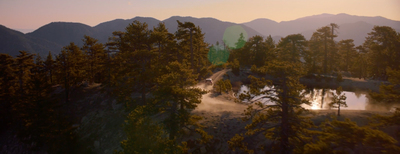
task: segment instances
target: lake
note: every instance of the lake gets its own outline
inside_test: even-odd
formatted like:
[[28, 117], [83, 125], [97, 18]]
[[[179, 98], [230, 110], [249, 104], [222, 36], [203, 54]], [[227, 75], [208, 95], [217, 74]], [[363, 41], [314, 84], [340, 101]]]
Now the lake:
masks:
[[[344, 93], [347, 98], [346, 99], [346, 103], [349, 107], [341, 107], [341, 110], [388, 110], [387, 108], [369, 104], [369, 99], [367, 96], [367, 92], [359, 91], [354, 92], [350, 91], [344, 91], [341, 93]], [[336, 90], [330, 89], [319, 89], [313, 88], [315, 89], [307, 90], [306, 98], [311, 102], [311, 105], [309, 105], [303, 104], [302, 106], [307, 109], [317, 110], [324, 109], [330, 109], [329, 105], [328, 105], [332, 100], [333, 93], [336, 93]], [[248, 87], [246, 85], [242, 85], [238, 92], [235, 96], [238, 96], [245, 91], [248, 91]]]

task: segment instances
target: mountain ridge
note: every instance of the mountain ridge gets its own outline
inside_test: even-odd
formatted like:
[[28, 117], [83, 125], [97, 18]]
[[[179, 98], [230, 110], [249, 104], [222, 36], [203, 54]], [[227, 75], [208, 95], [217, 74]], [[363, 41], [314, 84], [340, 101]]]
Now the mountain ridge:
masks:
[[[314, 31], [321, 27], [329, 25], [329, 23], [336, 23], [340, 26], [344, 25], [344, 29], [339, 28], [339, 37], [336, 39], [345, 38], [349, 38], [354, 39], [356, 45], [360, 45], [363, 41], [369, 32], [371, 32], [374, 25], [385, 26], [389, 26], [398, 31], [400, 28], [400, 21], [391, 20], [383, 17], [372, 17], [349, 15], [344, 13], [333, 15], [335, 14], [323, 14], [308, 16], [288, 21], [277, 22], [273, 20], [265, 18], [261, 18], [255, 19], [249, 22], [241, 23], [237, 23], [226, 21], [222, 21], [211, 17], [197, 18], [189, 16], [172, 16], [164, 20], [160, 20], [150, 17], [142, 17], [138, 16], [130, 19], [116, 19], [100, 23], [94, 26], [90, 26], [82, 23], [72, 22], [52, 22], [41, 27], [32, 32], [24, 34], [3, 26], [0, 32], [0, 39], [7, 40], [8, 43], [0, 43], [0, 53], [19, 53], [13, 50], [31, 50], [32, 53], [42, 53], [47, 54], [49, 50], [56, 54], [60, 52], [61, 48], [73, 42], [81, 47], [83, 35], [88, 35], [97, 39], [102, 43], [106, 43], [114, 31], [124, 31], [126, 27], [135, 20], [147, 23], [150, 30], [160, 22], [164, 22], [169, 32], [174, 33], [177, 28], [177, 24], [176, 20], [183, 22], [191, 22], [200, 27], [205, 35], [205, 41], [211, 44], [222, 41], [223, 33], [227, 27], [235, 25], [241, 25], [246, 31], [249, 37], [256, 35], [266, 36], [271, 35], [277, 44], [280, 38], [292, 34], [302, 33], [308, 40]], [[366, 24], [357, 22], [364, 21]], [[361, 25], [361, 29], [356, 27]]]

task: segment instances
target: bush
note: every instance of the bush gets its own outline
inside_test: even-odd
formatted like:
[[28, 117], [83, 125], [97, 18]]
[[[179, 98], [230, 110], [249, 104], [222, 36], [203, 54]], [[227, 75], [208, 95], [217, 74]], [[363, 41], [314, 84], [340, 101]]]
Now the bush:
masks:
[[241, 75], [240, 74], [240, 67], [239, 62], [236, 58], [231, 64], [232, 72], [234, 74], [237, 76]]
[[343, 81], [342, 74], [340, 73], [338, 73], [336, 80], [338, 82], [342, 82]]
[[222, 92], [231, 90], [232, 88], [232, 86], [229, 79], [225, 79], [227, 80], [220, 80], [215, 83], [216, 89], [216, 91], [222, 94]]

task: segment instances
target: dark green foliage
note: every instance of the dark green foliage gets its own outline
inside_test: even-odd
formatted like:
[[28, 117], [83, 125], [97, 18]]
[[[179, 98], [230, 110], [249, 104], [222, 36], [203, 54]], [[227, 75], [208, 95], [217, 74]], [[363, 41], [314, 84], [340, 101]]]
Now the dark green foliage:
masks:
[[335, 119], [333, 120], [322, 123], [320, 127], [323, 130], [318, 134], [318, 139], [314, 139], [314, 141], [306, 144], [303, 151], [296, 151], [296, 153], [353, 153], [400, 153], [400, 148], [396, 145], [397, 141], [388, 135], [381, 131], [369, 128], [370, 127], [359, 127], [356, 123], [349, 120], [350, 119], [345, 119], [345, 121], [339, 121]]
[[200, 27], [196, 27], [193, 23], [189, 22], [183, 22], [178, 21], [178, 29], [175, 35], [178, 43], [177, 45], [178, 49], [177, 55], [178, 53], [178, 62], [185, 64], [190, 65], [190, 68], [194, 70], [194, 72], [198, 74], [198, 78], [196, 79], [201, 79], [205, 77], [209, 72], [207, 69], [210, 63], [207, 57], [209, 52], [208, 48], [208, 44], [204, 40], [204, 34], [202, 32]]
[[[10, 72], [2, 78], [1, 86], [10, 86], [7, 88], [0, 88], [5, 91], [1, 93], [2, 105], [2, 109], [8, 109], [3, 113], [7, 113], [8, 119], [13, 121], [5, 121], [8, 122], [12, 122], [11, 126], [18, 129], [15, 130], [20, 141], [30, 145], [31, 150], [43, 150], [52, 153], [71, 153], [71, 147], [74, 142], [75, 136], [71, 127], [72, 125], [56, 108], [57, 102], [49, 97], [52, 90], [49, 79], [45, 77], [47, 73], [44, 63], [40, 56], [36, 56], [35, 63], [33, 61], [33, 55], [27, 53], [22, 51], [15, 59], [4, 55], [0, 55], [2, 64], [1, 65], [1, 72], [6, 72], [14, 69], [13, 73]], [[2, 123], [5, 127], [8, 123]], [[7, 81], [7, 83], [3, 83], [3, 81]]]
[[377, 77], [382, 75], [386, 75], [386, 70], [389, 66], [391, 69], [398, 70], [400, 69], [400, 56], [398, 52], [400, 48], [400, 35], [393, 28], [385, 26], [375, 26], [372, 32], [367, 34], [369, 35], [363, 45], [366, 50], [368, 55], [369, 69], [369, 74], [374, 75], [377, 79]]
[[149, 111], [148, 107], [142, 106], [132, 111], [128, 116], [124, 128], [127, 135], [127, 139], [122, 141], [121, 144], [123, 151], [116, 152], [122, 154], [127, 153], [125, 154], [157, 153], [167, 153], [176, 154], [185, 152], [185, 142], [181, 145], [176, 145], [175, 141], [169, 139], [168, 134], [164, 129], [161, 124], [154, 122], [149, 115], [148, 116]]
[[370, 93], [370, 97], [375, 100], [384, 104], [389, 104], [387, 105], [395, 104], [399, 104], [400, 102], [400, 70], [396, 70], [388, 68], [386, 71], [389, 76], [389, 80], [390, 84], [385, 85], [381, 85], [380, 88], [379, 93], [372, 92]]
[[342, 74], [340, 73], [339, 72], [336, 78], [337, 83], [338, 82], [342, 82], [343, 80]]
[[12, 57], [6, 54], [0, 54], [0, 107], [0, 125], [5, 126], [1, 128], [5, 129], [9, 122], [13, 119], [9, 117], [12, 115], [12, 103], [15, 98], [15, 97], [17, 90], [17, 78], [16, 69], [14, 64], [16, 60]]
[[351, 62], [354, 62], [356, 57], [357, 53], [355, 50], [354, 46], [355, 46], [353, 42], [355, 41], [351, 39], [345, 39], [347, 40], [342, 40], [339, 42], [338, 43], [339, 53], [338, 51], [339, 57], [339, 66], [341, 70], [345, 71], [349, 71], [351, 67]]
[[229, 51], [227, 49], [223, 49], [226, 47], [222, 47], [217, 45], [215, 47], [214, 45], [210, 47], [208, 54], [208, 58], [210, 62], [214, 65], [222, 65], [226, 63], [229, 57]]
[[338, 115], [336, 116], [340, 116], [340, 108], [343, 107], [347, 107], [346, 101], [346, 97], [345, 94], [342, 94], [343, 90], [342, 91], [342, 87], [338, 87], [336, 90], [336, 94], [333, 94], [333, 99], [331, 103], [328, 105], [333, 108], [338, 108]]
[[267, 37], [267, 39], [265, 39], [261, 36], [256, 35], [256, 36], [251, 37], [245, 44], [242, 48], [234, 49], [232, 54], [234, 59], [238, 59], [240, 64], [240, 65], [245, 66], [252, 66], [250, 65], [262, 66], [268, 61], [273, 60], [276, 56], [274, 52], [275, 45], [273, 41], [271, 36]]
[[238, 60], [236, 59], [234, 59], [233, 62], [230, 63], [232, 70], [232, 71], [236, 76], [240, 75], [240, 65]]
[[307, 42], [303, 35], [301, 34], [291, 34], [293, 35], [289, 35], [284, 38], [281, 39], [277, 46], [278, 50], [278, 58], [282, 61], [290, 61], [296, 63], [300, 62], [300, 57], [304, 55], [305, 50], [307, 43]]
[[106, 56], [103, 44], [99, 43], [98, 44], [98, 40], [85, 35], [83, 40], [84, 44], [82, 48], [85, 54], [85, 61], [86, 65], [84, 66], [85, 70], [86, 77], [85, 78], [91, 83], [97, 82], [101, 82], [103, 78], [104, 71], [104, 67], [101, 65], [104, 65]]
[[45, 61], [44, 62], [44, 68], [46, 72], [45, 76], [46, 76], [48, 80], [47, 82], [50, 82], [50, 84], [54, 84], [53, 80], [56, 67], [55, 69], [55, 60], [54, 62], [53, 57], [50, 51], [49, 52], [49, 53]]
[[[291, 153], [294, 149], [301, 148], [307, 141], [311, 139], [308, 128], [313, 126], [312, 122], [307, 118], [300, 115], [306, 111], [300, 104], [309, 104], [309, 102], [304, 99], [304, 94], [300, 91], [303, 89], [299, 82], [299, 77], [303, 74], [300, 67], [294, 63], [287, 63], [278, 61], [268, 64], [267, 72], [280, 80], [274, 85], [269, 81], [262, 78], [261, 79], [251, 76], [251, 83], [249, 86], [250, 90], [239, 96], [239, 102], [243, 102], [250, 103], [244, 114], [245, 116], [242, 120], [253, 120], [250, 124], [245, 127], [247, 131], [246, 134], [237, 135], [228, 142], [232, 150], [239, 149], [249, 152], [253, 151], [246, 148], [246, 143], [243, 143], [245, 137], [249, 139], [261, 134], [268, 139], [275, 141], [272, 145], [272, 152], [287, 153]], [[267, 146], [262, 143], [260, 143], [255, 146], [261, 148]], [[266, 104], [268, 100], [271, 104]], [[253, 98], [257, 96], [257, 100]]]
[[229, 79], [224, 79], [226, 80], [218, 80], [215, 84], [214, 86], [216, 87], [216, 91], [220, 93], [221, 95], [223, 92], [227, 92], [231, 90], [232, 88], [232, 86]]
[[57, 56], [56, 65], [58, 69], [57, 73], [57, 77], [60, 81], [61, 87], [62, 85], [65, 89], [65, 101], [69, 103], [69, 96], [73, 88], [79, 85], [84, 79], [85, 74], [84, 69], [82, 69], [84, 66], [84, 55], [82, 51], [74, 43], [69, 43], [71, 44], [65, 47], [64, 47], [59, 56]]

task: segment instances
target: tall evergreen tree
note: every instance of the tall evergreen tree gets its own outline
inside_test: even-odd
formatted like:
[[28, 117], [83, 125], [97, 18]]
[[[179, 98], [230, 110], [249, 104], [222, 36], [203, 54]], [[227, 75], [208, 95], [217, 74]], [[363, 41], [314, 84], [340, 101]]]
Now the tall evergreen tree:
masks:
[[[205, 94], [206, 92], [198, 88], [191, 87], [196, 84], [197, 75], [192, 73], [193, 71], [186, 66], [175, 61], [176, 62], [172, 62], [165, 68], [168, 73], [164, 74], [157, 79], [157, 83], [158, 87], [154, 94], [155, 102], [162, 103], [165, 109], [164, 109], [169, 115], [165, 122], [170, 134], [170, 139], [175, 139], [173, 138], [179, 137], [179, 132], [181, 132], [181, 129], [185, 127], [191, 129], [193, 129], [202, 134], [205, 134], [201, 129], [197, 128], [191, 128], [187, 126], [195, 126], [200, 127], [196, 122], [202, 118], [191, 115], [190, 111], [196, 108], [197, 104], [201, 103], [202, 94]], [[207, 135], [203, 137], [207, 138]]]
[[340, 108], [343, 107], [347, 107], [346, 101], [346, 97], [345, 94], [342, 94], [343, 90], [342, 91], [342, 87], [338, 87], [336, 90], [336, 94], [333, 94], [333, 99], [331, 103], [330, 102], [329, 106], [334, 108], [338, 108], [338, 112], [337, 116], [340, 116]]
[[57, 68], [59, 69], [58, 72], [58, 76], [61, 80], [61, 86], [66, 89], [65, 90], [65, 101], [69, 103], [69, 96], [71, 92], [72, 89], [80, 84], [83, 80], [85, 75], [83, 70], [84, 64], [84, 55], [82, 51], [78, 46], [71, 42], [69, 45], [64, 47], [60, 54], [57, 58], [56, 63]]
[[[323, 43], [324, 54], [323, 69], [323, 73], [325, 74], [331, 71], [332, 71], [331, 67], [327, 68], [332, 64], [329, 64], [333, 61], [330, 59], [333, 53], [331, 52], [330, 54], [330, 47], [334, 47], [334, 43], [332, 38], [336, 37], [336, 35], [332, 35], [331, 29], [329, 26], [318, 28], [315, 34], [315, 37], [321, 38], [320, 39]], [[330, 37], [331, 39], [328, 38]], [[329, 55], [329, 59], [328, 57]]]
[[386, 68], [389, 67], [396, 70], [400, 69], [400, 61], [398, 60], [400, 57], [399, 51], [400, 47], [400, 35], [393, 28], [385, 26], [375, 26], [372, 32], [368, 33], [368, 37], [366, 39], [363, 46], [365, 47], [368, 53], [368, 61], [370, 64], [369, 70], [370, 74], [375, 74], [375, 76], [379, 76], [386, 75]]
[[31, 74], [31, 70], [34, 66], [33, 55], [28, 53], [25, 51], [20, 51], [20, 53], [21, 54], [17, 55], [15, 66], [16, 64], [16, 70], [17, 78], [19, 83], [19, 87], [18, 92], [19, 96], [24, 97], [25, 93], [27, 93], [27, 91], [25, 91], [29, 88], [28, 81], [30, 80]]
[[310, 73], [321, 73], [323, 70], [324, 53], [323, 46], [323, 38], [320, 37], [318, 32], [314, 32], [308, 44], [308, 50], [306, 50], [304, 55], [304, 59], [306, 63], [307, 72]]
[[289, 35], [284, 38], [282, 38], [280, 42], [278, 44], [279, 51], [278, 56], [279, 54], [279, 59], [283, 61], [291, 61], [295, 63], [299, 63], [300, 61], [300, 56], [301, 58], [304, 54], [307, 43], [307, 42], [303, 35], [299, 34], [291, 34], [293, 35]]
[[[86, 71], [87, 77], [86, 77], [90, 83], [94, 83], [96, 81], [96, 77], [97, 77], [103, 73], [102, 69], [105, 62], [105, 58], [106, 58], [103, 44], [99, 43], [98, 44], [98, 40], [86, 35], [85, 35], [83, 40], [84, 44], [82, 48], [86, 55], [85, 60], [86, 58]], [[97, 82], [99, 82], [99, 79], [97, 79]]]
[[53, 82], [53, 76], [55, 68], [54, 69], [55, 65], [55, 60], [54, 62], [53, 57], [50, 51], [49, 52], [49, 53], [44, 63], [45, 65], [45, 69], [48, 73], [44, 76], [48, 77], [49, 80], [51, 84], [55, 84]]
[[11, 56], [7, 54], [0, 54], [0, 124], [5, 127], [0, 128], [2, 129], [7, 128], [6, 126], [13, 120], [12, 107], [13, 103], [15, 103], [16, 93], [18, 89], [16, 68], [14, 64], [15, 63], [15, 59]]
[[[243, 102], [251, 103], [245, 112], [243, 120], [253, 120], [250, 124], [246, 126], [247, 131], [245, 135], [251, 137], [262, 133], [267, 138], [278, 142], [273, 142], [269, 150], [273, 150], [273, 152], [285, 153], [291, 153], [296, 148], [302, 147], [309, 138], [307, 129], [313, 125], [311, 121], [304, 117], [300, 116], [305, 110], [300, 104], [310, 104], [304, 97], [304, 94], [301, 92], [303, 88], [299, 82], [299, 78], [302, 74], [301, 68], [295, 63], [277, 61], [267, 65], [269, 66], [268, 73], [279, 79], [273, 86], [272, 82], [264, 79], [260, 79], [250, 76], [252, 81], [251, 80], [250, 90], [239, 96], [239, 101]], [[238, 134], [228, 142], [233, 149], [239, 148], [248, 152], [255, 152], [248, 149], [243, 142], [244, 136]], [[267, 145], [261, 144], [259, 148], [266, 149]]]
[[349, 62], [354, 62], [355, 60], [356, 54], [357, 54], [354, 47], [355, 46], [353, 42], [355, 40], [349, 39], [345, 39], [347, 40], [343, 40], [339, 41], [338, 45], [340, 58], [338, 57], [341, 60], [338, 60], [342, 63], [339, 63], [341, 70], [345, 71], [349, 71], [350, 67], [351, 69], [351, 63]]

